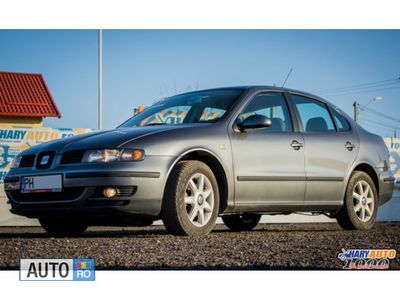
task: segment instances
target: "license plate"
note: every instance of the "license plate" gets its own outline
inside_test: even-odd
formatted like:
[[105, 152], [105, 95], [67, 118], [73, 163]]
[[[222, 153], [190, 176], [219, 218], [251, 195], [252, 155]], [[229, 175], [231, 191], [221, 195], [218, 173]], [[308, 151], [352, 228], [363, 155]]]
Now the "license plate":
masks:
[[62, 192], [62, 174], [56, 175], [31, 176], [21, 177], [21, 193], [28, 193], [51, 192]]

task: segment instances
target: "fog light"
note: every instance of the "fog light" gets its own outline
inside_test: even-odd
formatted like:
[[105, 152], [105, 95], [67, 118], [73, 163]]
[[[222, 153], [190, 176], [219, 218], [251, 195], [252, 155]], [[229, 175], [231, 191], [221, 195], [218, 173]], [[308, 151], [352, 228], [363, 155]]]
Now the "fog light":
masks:
[[17, 182], [8, 182], [4, 183], [4, 189], [7, 191], [15, 190], [19, 190], [20, 189], [20, 185], [19, 181], [15, 181]]
[[103, 195], [108, 198], [110, 198], [115, 197], [117, 193], [117, 189], [112, 187], [108, 187], [103, 190]]

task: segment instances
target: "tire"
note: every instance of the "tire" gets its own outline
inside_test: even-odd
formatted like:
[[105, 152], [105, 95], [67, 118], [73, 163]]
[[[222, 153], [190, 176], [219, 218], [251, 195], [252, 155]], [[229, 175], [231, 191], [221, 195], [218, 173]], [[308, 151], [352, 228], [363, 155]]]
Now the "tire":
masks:
[[261, 218], [261, 215], [257, 214], [239, 214], [237, 215], [228, 215], [222, 216], [222, 219], [225, 225], [229, 228], [234, 231], [246, 231], [251, 230], [257, 226]]
[[337, 220], [341, 227], [348, 230], [355, 230], [353, 229], [364, 230], [371, 229], [374, 225], [378, 207], [378, 194], [374, 183], [367, 173], [360, 171], [355, 171], [351, 176], [348, 183], [346, 191], [344, 204], [343, 206], [337, 215]]
[[59, 218], [40, 218], [39, 221], [41, 225], [45, 230], [48, 233], [53, 236], [76, 236], [81, 235], [87, 228], [89, 226], [82, 221], [74, 219], [71, 216], [71, 219]]
[[[163, 200], [162, 217], [163, 223], [169, 232], [175, 235], [202, 236], [209, 233], [214, 227], [219, 211], [219, 193], [217, 181], [211, 169], [205, 164], [199, 161], [183, 161], [176, 164], [167, 182]], [[201, 188], [201, 181], [203, 183]]]

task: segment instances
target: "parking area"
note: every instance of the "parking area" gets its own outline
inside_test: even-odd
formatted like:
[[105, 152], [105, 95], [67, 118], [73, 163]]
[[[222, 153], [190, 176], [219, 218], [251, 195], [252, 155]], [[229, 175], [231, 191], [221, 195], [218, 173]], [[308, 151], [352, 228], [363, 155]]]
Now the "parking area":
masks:
[[[163, 226], [114, 228], [108, 227], [92, 227], [81, 237], [57, 238], [50, 237], [39, 227], [0, 227], [0, 269], [18, 269], [19, 258], [96, 258], [96, 269], [247, 269], [341, 269], [344, 263], [337, 258], [342, 249], [358, 248], [367, 249], [391, 248], [400, 251], [400, 222], [380, 222], [371, 231], [344, 231], [335, 223], [277, 224], [261, 224], [252, 232], [232, 232], [222, 225], [218, 225], [212, 233], [205, 237], [176, 237], [167, 233]], [[390, 264], [390, 269], [400, 269], [400, 260], [398, 255]]]

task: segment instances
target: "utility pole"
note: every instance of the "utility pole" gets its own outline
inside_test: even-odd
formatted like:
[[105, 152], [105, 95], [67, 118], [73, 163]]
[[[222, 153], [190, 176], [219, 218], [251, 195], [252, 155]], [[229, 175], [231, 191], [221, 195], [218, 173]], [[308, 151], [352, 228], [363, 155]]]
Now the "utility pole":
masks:
[[102, 115], [103, 109], [102, 80], [102, 68], [103, 70], [102, 61], [102, 29], [99, 29], [98, 32], [98, 129], [102, 131], [103, 125], [103, 117]]
[[360, 110], [360, 105], [358, 101], [356, 101], [353, 103], [354, 113], [354, 120], [357, 124], [359, 122]]

